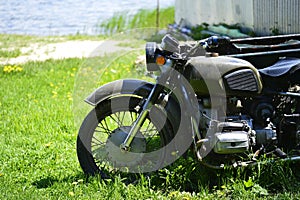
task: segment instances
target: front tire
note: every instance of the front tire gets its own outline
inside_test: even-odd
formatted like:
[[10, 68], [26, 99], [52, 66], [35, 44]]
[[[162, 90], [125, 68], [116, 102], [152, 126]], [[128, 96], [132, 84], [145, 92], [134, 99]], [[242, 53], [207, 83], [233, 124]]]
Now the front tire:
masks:
[[105, 100], [99, 103], [85, 118], [80, 128], [77, 139], [77, 155], [81, 166], [85, 174], [92, 175], [99, 174], [103, 177], [109, 177], [113, 172], [120, 171], [131, 172], [135, 173], [140, 172], [148, 172], [157, 170], [164, 166], [164, 159], [167, 152], [164, 147], [171, 141], [173, 133], [171, 125], [164, 112], [159, 107], [153, 106], [143, 125], [138, 132], [131, 144], [131, 148], [130, 152], [125, 152], [121, 150], [120, 146], [126, 137], [129, 131], [131, 126], [137, 118], [143, 99], [137, 96], [119, 96], [114, 98]]

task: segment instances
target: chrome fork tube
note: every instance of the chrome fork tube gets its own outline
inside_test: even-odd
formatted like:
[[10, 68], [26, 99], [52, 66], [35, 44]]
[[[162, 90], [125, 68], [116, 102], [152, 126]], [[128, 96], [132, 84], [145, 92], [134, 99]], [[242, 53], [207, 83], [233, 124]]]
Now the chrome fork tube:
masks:
[[143, 110], [138, 117], [134, 123], [127, 136], [125, 140], [121, 145], [121, 149], [125, 151], [130, 151], [130, 145], [140, 128], [143, 124], [149, 112], [149, 109], [143, 109]]
[[141, 112], [131, 128], [126, 138], [122, 144], [121, 144], [120, 148], [125, 151], [130, 151], [130, 145], [134, 138], [145, 121], [147, 116], [149, 113], [153, 105], [158, 98], [160, 94], [163, 89], [163, 86], [156, 84], [152, 90], [148, 98], [143, 107]]

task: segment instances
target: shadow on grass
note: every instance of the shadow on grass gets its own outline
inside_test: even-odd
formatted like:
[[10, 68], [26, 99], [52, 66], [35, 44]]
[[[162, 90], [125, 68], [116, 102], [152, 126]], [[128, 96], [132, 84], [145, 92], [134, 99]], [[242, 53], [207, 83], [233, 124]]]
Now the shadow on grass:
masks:
[[32, 185], [39, 189], [51, 187], [55, 182], [58, 182], [58, 179], [51, 177], [45, 177], [47, 178], [42, 178], [38, 180], [33, 182]]
[[61, 182], [71, 183], [81, 179], [87, 181], [88, 181], [88, 177], [82, 173], [78, 173], [78, 174], [74, 176], [70, 176], [60, 179], [53, 176], [42, 177], [32, 183], [32, 185], [36, 187], [38, 189], [47, 188], [51, 187], [56, 183], [63, 183]]
[[[194, 192], [198, 193], [206, 189], [209, 191], [223, 190], [224, 188], [234, 190], [239, 190], [241, 186], [246, 191], [252, 190], [252, 187], [257, 186], [268, 191], [272, 194], [288, 192], [291, 193], [298, 193], [300, 186], [300, 162], [297, 163], [281, 162], [270, 163], [263, 165], [244, 168], [231, 168], [219, 170], [210, 169], [202, 165], [191, 157], [184, 159], [180, 159], [170, 166], [159, 171], [146, 175], [141, 175], [142, 179], [146, 177], [147, 181], [146, 185], [150, 186], [153, 190], [167, 191], [171, 191], [175, 190], [189, 192]], [[249, 188], [248, 182], [254, 182]], [[141, 183], [141, 181], [137, 179], [137, 183]]]
[[245, 182], [251, 180], [260, 187], [266, 189], [273, 194], [285, 192], [298, 194], [300, 185], [300, 170], [299, 172], [300, 163], [275, 163], [263, 165], [258, 167], [217, 170], [213, 170], [203, 166], [191, 158], [180, 159], [170, 166], [155, 172], [144, 174], [136, 174], [116, 173], [110, 174], [110, 178], [102, 179], [100, 175], [92, 176], [88, 176], [79, 171], [73, 176], [66, 176], [59, 178], [50, 175], [45, 177], [42, 177], [32, 183], [32, 185], [39, 189], [52, 187], [55, 183], [67, 183], [72, 184], [81, 180], [83, 183], [92, 184], [96, 182], [100, 182], [105, 185], [115, 185], [116, 182], [121, 182], [125, 185], [132, 185], [137, 186], [142, 185], [150, 188], [156, 191], [168, 192], [169, 191], [194, 192], [199, 193], [204, 189], [212, 192], [226, 188], [231, 188], [231, 190], [239, 190], [241, 186], [246, 190], [250, 190], [251, 188], [244, 187]]

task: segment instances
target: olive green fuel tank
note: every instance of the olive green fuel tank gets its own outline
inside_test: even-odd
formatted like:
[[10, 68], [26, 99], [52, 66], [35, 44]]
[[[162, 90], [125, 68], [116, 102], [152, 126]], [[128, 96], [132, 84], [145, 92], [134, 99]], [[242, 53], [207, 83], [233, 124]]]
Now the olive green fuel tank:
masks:
[[189, 60], [186, 67], [187, 75], [190, 83], [194, 90], [197, 95], [209, 95], [213, 92], [215, 94], [224, 94], [224, 90], [226, 92], [226, 96], [235, 95], [255, 95], [261, 93], [262, 89], [262, 83], [260, 75], [257, 69], [250, 63], [246, 61], [239, 59], [230, 57], [222, 56], [218, 56], [214, 57], [210, 56], [201, 56], [197, 57], [194, 57]]

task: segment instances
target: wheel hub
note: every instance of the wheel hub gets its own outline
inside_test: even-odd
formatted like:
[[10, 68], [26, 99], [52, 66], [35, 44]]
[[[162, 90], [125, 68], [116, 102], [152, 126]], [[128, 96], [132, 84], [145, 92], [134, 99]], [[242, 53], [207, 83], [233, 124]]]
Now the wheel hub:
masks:
[[138, 165], [143, 158], [144, 153], [146, 149], [146, 141], [142, 134], [139, 131], [136, 136], [133, 140], [130, 146], [130, 151], [125, 151], [121, 149], [121, 144], [123, 143], [127, 136], [129, 131], [130, 131], [131, 127], [120, 127], [112, 132], [112, 134], [108, 137], [107, 142], [105, 147], [109, 160], [114, 166], [115, 167], [132, 167]]

